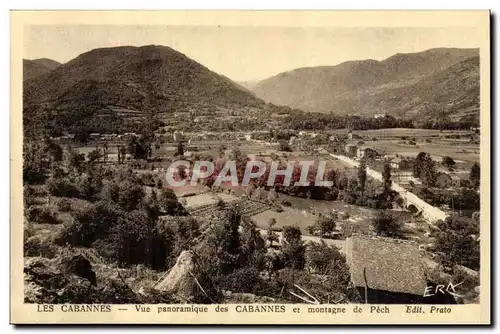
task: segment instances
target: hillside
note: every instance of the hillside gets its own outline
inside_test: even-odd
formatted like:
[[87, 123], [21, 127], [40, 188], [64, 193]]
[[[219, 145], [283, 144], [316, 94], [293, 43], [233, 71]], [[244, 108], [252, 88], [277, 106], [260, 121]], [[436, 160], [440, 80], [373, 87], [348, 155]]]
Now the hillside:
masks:
[[116, 113], [117, 109], [135, 113], [152, 112], [156, 115], [169, 114], [175, 111], [195, 111], [206, 108], [229, 107], [252, 107], [264, 104], [250, 92], [224, 77], [213, 72], [182, 54], [168, 47], [151, 45], [140, 47], [121, 47], [97, 49], [84, 53], [45, 75], [25, 81], [24, 88], [24, 105], [25, 119], [28, 123], [30, 114], [56, 115], [57, 122], [70, 126], [84, 122], [101, 122], [101, 116], [111, 114], [115, 122], [122, 118]]
[[464, 107], [470, 108], [479, 97], [479, 54], [478, 49], [455, 49], [439, 48], [411, 54], [397, 54], [383, 61], [367, 60], [345, 62], [335, 66], [325, 66], [295, 69], [261, 81], [252, 89], [257, 96], [268, 102], [314, 112], [333, 112], [337, 114], [349, 114], [370, 115], [385, 113], [397, 116], [415, 116], [424, 109], [429, 118], [438, 118], [438, 112], [428, 111], [450, 109], [452, 102], [456, 106], [448, 113], [452, 116], [463, 111], [457, 109], [456, 101], [464, 101]]
[[61, 65], [59, 62], [46, 58], [40, 58], [42, 59], [28, 60], [23, 58], [23, 80], [34, 78], [47, 73], [55, 69]]

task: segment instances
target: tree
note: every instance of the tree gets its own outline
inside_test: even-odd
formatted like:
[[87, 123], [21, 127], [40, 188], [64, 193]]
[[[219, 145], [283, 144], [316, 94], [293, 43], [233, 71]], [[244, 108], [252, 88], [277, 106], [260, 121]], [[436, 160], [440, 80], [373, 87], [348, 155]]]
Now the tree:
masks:
[[326, 216], [322, 215], [313, 226], [313, 231], [318, 231], [321, 236], [324, 236], [334, 231], [336, 227], [336, 223], [335, 218], [334, 216]]
[[477, 238], [479, 235], [479, 222], [469, 218], [455, 215], [448, 217], [437, 226], [442, 231], [438, 233], [436, 240], [436, 250], [446, 265], [459, 264], [473, 269], [478, 270], [480, 266], [480, 246]]
[[292, 150], [289, 145], [287, 141], [285, 140], [281, 140], [280, 139], [279, 144], [280, 151], [291, 152]]
[[377, 235], [388, 237], [400, 238], [403, 236], [402, 232], [402, 228], [400, 224], [396, 221], [392, 215], [382, 211], [375, 218], [372, 223], [373, 228], [374, 228]]
[[108, 144], [106, 141], [103, 145], [103, 161], [106, 162], [108, 158], [108, 153], [109, 155], [108, 151], [109, 147], [108, 149]]
[[119, 145], [117, 149], [117, 153], [118, 155], [117, 160], [118, 158], [118, 163], [121, 164], [125, 161], [126, 155], [126, 147], [122, 145]]
[[25, 144], [23, 148], [23, 182], [27, 184], [36, 184], [44, 182], [48, 176], [50, 162], [41, 145], [36, 143], [32, 144]]
[[129, 180], [124, 180], [119, 185], [120, 189], [119, 200], [119, 204], [122, 209], [129, 211], [136, 210], [142, 201], [145, 195], [143, 187]]
[[174, 192], [171, 188], [164, 188], [160, 193], [158, 201], [160, 206], [167, 215], [178, 216], [182, 216], [186, 214], [186, 210], [178, 200], [178, 199]]
[[282, 249], [285, 260], [285, 266], [295, 269], [300, 270], [304, 269], [305, 263], [305, 247], [303, 243], [301, 238], [302, 234], [300, 230], [297, 226], [286, 226], [283, 230], [283, 245]]
[[180, 141], [177, 146], [177, 149], [175, 155], [178, 156], [183, 156], [184, 154], [184, 146], [182, 142]]
[[364, 158], [362, 158], [360, 162], [358, 170], [358, 174], [359, 188], [361, 192], [364, 192], [365, 188], [366, 181], [367, 177], [367, 171], [366, 159]]
[[85, 161], [85, 155], [69, 147], [68, 150], [68, 161], [70, 168], [74, 169], [75, 170], [79, 173], [81, 173], [83, 168], [83, 164]]
[[413, 173], [414, 177], [417, 177], [421, 179], [424, 186], [429, 187], [434, 186], [436, 180], [437, 174], [434, 162], [432, 158], [429, 154], [424, 152], [420, 152], [417, 157], [413, 166]]
[[247, 218], [242, 220], [242, 232], [240, 237], [241, 241], [242, 260], [242, 264], [253, 265], [260, 267], [263, 265], [265, 258], [265, 242], [261, 234], [257, 229], [256, 224], [250, 219]]
[[385, 197], [388, 195], [391, 189], [392, 182], [391, 177], [391, 167], [390, 162], [386, 160], [384, 164], [382, 176], [383, 178], [383, 193]]
[[469, 178], [475, 188], [478, 188], [480, 184], [480, 167], [478, 163], [474, 163], [471, 169], [469, 176]]
[[62, 161], [63, 157], [63, 150], [61, 146], [50, 139], [46, 139], [44, 143], [49, 154], [53, 161], [58, 162]]
[[424, 152], [420, 152], [417, 156], [414, 162], [413, 167], [413, 176], [417, 178], [420, 178], [421, 168], [422, 170], [422, 164], [423, 162], [426, 158], [426, 153]]
[[337, 247], [327, 245], [322, 239], [321, 243], [313, 242], [308, 244], [305, 255], [306, 257], [306, 265], [308, 269], [320, 275], [326, 275], [336, 277], [347, 287], [350, 276], [346, 261], [345, 255], [342, 254]]
[[206, 234], [206, 245], [207, 249], [204, 250], [205, 256], [209, 255], [213, 266], [216, 270], [218, 275], [225, 275], [235, 270], [240, 262], [240, 257], [241, 253], [239, 229], [241, 220], [241, 216], [237, 210], [233, 209], [227, 209], [222, 211], [219, 211], [217, 216], [213, 218], [214, 223], [210, 229]]
[[152, 151], [151, 147], [152, 139], [150, 136], [142, 135], [138, 137], [134, 136], [129, 139], [128, 148], [130, 154], [136, 159], [143, 159], [145, 160], [151, 157]]
[[269, 241], [269, 245], [272, 249], [273, 245], [273, 242], [278, 241], [278, 236], [274, 230], [274, 227], [276, 224], [277, 223], [275, 218], [270, 218], [268, 223], [267, 238], [268, 243]]
[[454, 159], [448, 156], [444, 156], [446, 157], [443, 157], [441, 164], [446, 167], [451, 169], [452, 168], [454, 167], [456, 163], [455, 163]]
[[87, 154], [87, 157], [89, 161], [91, 164], [99, 160], [102, 156], [101, 152], [100, 150], [96, 148]]

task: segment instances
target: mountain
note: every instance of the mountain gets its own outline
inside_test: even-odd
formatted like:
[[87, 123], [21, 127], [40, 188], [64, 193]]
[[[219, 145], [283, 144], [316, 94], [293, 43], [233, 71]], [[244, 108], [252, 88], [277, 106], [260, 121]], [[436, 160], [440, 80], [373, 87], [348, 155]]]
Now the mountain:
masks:
[[260, 81], [261, 80], [250, 80], [246, 81], [237, 81], [236, 83], [245, 88], [251, 91], [253, 90]]
[[260, 82], [251, 89], [257, 96], [268, 102], [314, 112], [333, 112], [337, 114], [348, 114], [371, 115], [383, 113], [399, 116], [414, 117], [424, 110], [430, 118], [438, 118], [438, 111], [452, 109], [449, 115], [461, 114], [456, 105], [466, 108], [478, 108], [479, 86], [479, 49], [438, 48], [417, 53], [397, 54], [382, 61], [370, 60], [350, 61], [334, 66], [323, 66], [304, 68], [282, 73]]
[[263, 101], [257, 98], [250, 92], [228, 79], [210, 70], [179, 52], [164, 46], [149, 45], [141, 47], [130, 46], [94, 49], [81, 55], [50, 72], [24, 82], [24, 106], [25, 118], [29, 123], [29, 115], [44, 113], [57, 116], [55, 121], [68, 126], [90, 121], [94, 123], [99, 122], [106, 115], [118, 122], [123, 114], [137, 115], [151, 112], [157, 115], [164, 113], [168, 114], [178, 111], [193, 111], [210, 108], [224, 107], [228, 108], [249, 107], [264, 105]]
[[28, 60], [23, 58], [23, 80], [31, 79], [36, 77], [47, 73], [55, 69], [61, 65], [59, 62], [46, 58], [40, 58], [42, 59]]

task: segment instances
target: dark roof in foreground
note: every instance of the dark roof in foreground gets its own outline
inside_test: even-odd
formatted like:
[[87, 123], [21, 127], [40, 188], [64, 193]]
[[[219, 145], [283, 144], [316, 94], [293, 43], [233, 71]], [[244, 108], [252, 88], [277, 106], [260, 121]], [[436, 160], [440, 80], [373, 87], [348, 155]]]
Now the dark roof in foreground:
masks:
[[419, 248], [417, 243], [411, 241], [354, 234], [346, 240], [346, 253], [347, 261], [350, 267], [351, 279], [356, 287], [365, 287], [364, 272], [364, 268], [366, 268], [366, 280], [368, 284], [368, 288], [393, 292], [422, 295], [426, 286], [426, 282], [419, 255]]

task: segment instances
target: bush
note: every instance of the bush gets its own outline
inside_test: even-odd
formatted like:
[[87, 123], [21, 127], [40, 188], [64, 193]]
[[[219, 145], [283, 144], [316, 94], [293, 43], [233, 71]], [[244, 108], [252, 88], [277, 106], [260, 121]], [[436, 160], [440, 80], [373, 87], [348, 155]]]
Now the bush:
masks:
[[293, 151], [292, 150], [287, 141], [285, 140], [280, 140], [279, 143], [279, 147], [280, 151], [289, 152]]
[[334, 231], [335, 231], [336, 226], [336, 222], [334, 217], [330, 216], [321, 216], [316, 222], [313, 226], [312, 229], [314, 231], [313, 235], [318, 235], [316, 234], [317, 232], [320, 236], [324, 236]]
[[148, 236], [152, 228], [148, 224], [148, 217], [144, 212], [135, 210], [119, 216], [115, 224], [111, 226], [109, 233], [108, 246], [110, 246], [111, 254], [106, 254], [121, 264], [130, 264], [147, 263], [148, 241]]
[[388, 237], [401, 238], [403, 234], [401, 225], [395, 220], [393, 216], [389, 214], [384, 212], [380, 212], [377, 216], [372, 223], [373, 227], [378, 235]]
[[121, 211], [117, 207], [109, 203], [103, 202], [97, 202], [96, 204], [92, 204], [78, 210], [73, 213], [73, 221], [65, 225], [55, 239], [55, 243], [63, 245], [67, 243], [76, 246], [89, 246], [96, 240], [106, 238], [111, 227], [116, 224]]
[[120, 189], [119, 185], [115, 182], [114, 181], [110, 181], [105, 184], [102, 188], [100, 196], [101, 200], [107, 200], [111, 201], [115, 203], [119, 203], [120, 193]]
[[[187, 212], [183, 206], [178, 200], [174, 192], [169, 188], [165, 188], [161, 193], [159, 199], [159, 205], [167, 215], [178, 216], [183, 216], [187, 214]], [[223, 205], [225, 203], [219, 198], [218, 207], [221, 200]]]
[[339, 190], [336, 188], [332, 188], [332, 189], [325, 193], [325, 200], [336, 201], [338, 199], [339, 195]]
[[446, 167], [451, 168], [456, 164], [456, 163], [453, 158], [452, 158], [448, 156], [444, 156], [446, 157], [443, 157], [441, 164]]
[[260, 272], [257, 268], [251, 266], [237, 269], [230, 273], [226, 275], [220, 275], [216, 281], [220, 289], [226, 290], [230, 291], [234, 293], [255, 293], [255, 291], [261, 283]]
[[[347, 283], [342, 278], [340, 281], [327, 275], [319, 275], [308, 273], [308, 272], [285, 268], [279, 272], [277, 279], [278, 281], [278, 286], [283, 287], [279, 290], [282, 298], [295, 303], [303, 303], [305, 302], [289, 292], [291, 291], [301, 296], [305, 295], [295, 285], [299, 286], [317, 299], [321, 303], [334, 303], [340, 300], [345, 300], [353, 302], [356, 302]], [[339, 277], [344, 277], [344, 275], [340, 275]]]
[[479, 222], [466, 217], [451, 216], [440, 222], [436, 226], [442, 231], [437, 234], [436, 241], [436, 250], [440, 255], [441, 260], [447, 265], [454, 264], [459, 264], [473, 269], [478, 270], [480, 266], [480, 244], [477, 238], [479, 235]]
[[46, 205], [41, 207], [31, 207], [27, 208], [27, 216], [28, 220], [34, 223], [43, 224], [62, 224], [61, 220], [57, 218], [57, 213], [50, 207]]
[[54, 196], [61, 197], [79, 197], [80, 194], [78, 188], [72, 182], [65, 178], [60, 178], [56, 179], [52, 178], [47, 181], [47, 188], [50, 194]]
[[124, 181], [119, 184], [120, 192], [118, 202], [121, 208], [127, 211], [131, 211], [137, 209], [145, 195], [144, 190], [139, 184], [135, 184], [129, 181]]
[[285, 265], [290, 268], [301, 270], [304, 268], [305, 262], [305, 247], [301, 239], [301, 233], [300, 229], [296, 226], [285, 226], [282, 233], [283, 241], [283, 245], [282, 249], [284, 257]]
[[67, 212], [71, 211], [71, 202], [66, 198], [62, 198], [57, 202], [57, 206], [59, 210], [59, 211], [63, 212]]
[[50, 241], [39, 236], [31, 236], [25, 234], [24, 239], [24, 257], [38, 257], [38, 256], [46, 258], [54, 258], [58, 251], [59, 247], [53, 245]]
[[90, 174], [86, 175], [83, 175], [80, 179], [78, 183], [78, 188], [80, 193], [80, 197], [87, 200], [91, 201], [95, 199], [102, 189], [102, 180], [100, 175], [95, 175]]
[[327, 275], [336, 279], [339, 285], [347, 287], [350, 279], [349, 269], [348, 268], [345, 257], [336, 247], [327, 245], [323, 241], [320, 243], [309, 243], [306, 248], [306, 266], [308, 270], [321, 275]]

